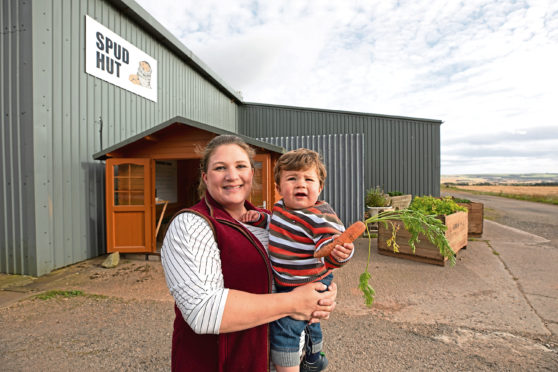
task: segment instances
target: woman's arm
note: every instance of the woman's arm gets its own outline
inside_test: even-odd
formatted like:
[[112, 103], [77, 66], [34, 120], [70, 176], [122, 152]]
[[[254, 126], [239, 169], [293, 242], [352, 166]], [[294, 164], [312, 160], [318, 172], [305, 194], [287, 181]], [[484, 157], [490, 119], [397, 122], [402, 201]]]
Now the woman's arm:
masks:
[[334, 308], [337, 289], [334, 283], [328, 291], [321, 293], [316, 291], [327, 289], [324, 284], [317, 282], [298, 287], [291, 292], [262, 295], [248, 293], [230, 289], [221, 324], [220, 332], [224, 333], [247, 329], [279, 319], [288, 315], [299, 320], [311, 320], [315, 322], [327, 317]]
[[224, 288], [224, 281], [221, 268], [220, 252], [216, 242], [212, 230], [204, 218], [192, 213], [182, 213], [173, 220], [167, 231], [161, 251], [161, 259], [168, 287], [175, 300], [176, 304], [186, 321], [194, 332], [201, 334], [218, 334], [223, 313], [229, 289]]

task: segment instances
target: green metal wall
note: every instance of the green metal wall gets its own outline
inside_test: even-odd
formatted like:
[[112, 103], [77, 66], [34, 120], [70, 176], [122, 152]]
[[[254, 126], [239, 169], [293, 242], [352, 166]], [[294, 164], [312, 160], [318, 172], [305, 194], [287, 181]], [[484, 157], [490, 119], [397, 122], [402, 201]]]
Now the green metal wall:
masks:
[[438, 120], [423, 119], [306, 108], [247, 103], [240, 107], [239, 133], [255, 138], [331, 134], [364, 134], [364, 168], [365, 190], [379, 185], [386, 191], [398, 191], [415, 195], [430, 195], [439, 196], [440, 190], [440, 126], [442, 122]]
[[[237, 132], [239, 98], [211, 72], [205, 71], [202, 63], [132, 0], [48, 0], [34, 1], [2, 0], [2, 120], [1, 149], [2, 159], [0, 207], [1, 243], [0, 272], [39, 275], [105, 252], [104, 179], [104, 163], [92, 161], [92, 154], [101, 150], [100, 123], [103, 122], [102, 147], [106, 148], [176, 116], [180, 116], [227, 130]], [[157, 60], [158, 64], [158, 103], [148, 100], [85, 73], [85, 14], [93, 18]], [[27, 12], [23, 18], [21, 8]]]

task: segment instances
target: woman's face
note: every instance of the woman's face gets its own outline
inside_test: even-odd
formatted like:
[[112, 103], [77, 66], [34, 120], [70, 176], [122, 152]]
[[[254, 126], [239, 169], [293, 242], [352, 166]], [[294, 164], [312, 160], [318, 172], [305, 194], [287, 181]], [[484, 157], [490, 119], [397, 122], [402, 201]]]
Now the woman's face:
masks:
[[[228, 144], [217, 147], [209, 159], [207, 167], [207, 172], [202, 174], [202, 178], [206, 185], [207, 192], [230, 213], [231, 210], [242, 209], [244, 206], [244, 201], [249, 197], [251, 190], [254, 171], [251, 166], [248, 154], [240, 146], [233, 144]], [[236, 218], [240, 216], [232, 216]]]

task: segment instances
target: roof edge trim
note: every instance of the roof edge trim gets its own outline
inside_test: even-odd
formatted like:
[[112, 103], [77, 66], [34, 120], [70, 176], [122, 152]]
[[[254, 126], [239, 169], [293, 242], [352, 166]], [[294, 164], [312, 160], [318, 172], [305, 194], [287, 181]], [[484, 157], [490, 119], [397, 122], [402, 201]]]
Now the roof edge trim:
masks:
[[242, 102], [242, 106], [255, 106], [275, 108], [279, 108], [304, 111], [314, 111], [330, 113], [334, 113], [352, 115], [375, 117], [387, 118], [394, 119], [400, 119], [412, 121], [422, 121], [429, 122], [437, 124], [443, 124], [444, 122], [438, 119], [434, 119], [411, 117], [396, 115], [391, 115], [370, 113], [353, 111], [339, 110], [328, 109], [286, 105], [272, 104], [252, 102]]

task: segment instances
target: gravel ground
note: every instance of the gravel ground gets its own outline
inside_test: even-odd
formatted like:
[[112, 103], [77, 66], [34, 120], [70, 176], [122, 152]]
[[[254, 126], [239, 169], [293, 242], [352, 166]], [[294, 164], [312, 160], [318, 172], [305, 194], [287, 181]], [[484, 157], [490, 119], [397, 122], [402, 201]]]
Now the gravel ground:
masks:
[[[173, 315], [172, 304], [166, 301], [141, 300], [125, 300], [114, 297], [79, 296], [72, 298], [34, 299], [21, 302], [0, 311], [2, 330], [0, 334], [0, 363], [3, 371], [77, 371], [164, 371], [170, 369], [170, 346]], [[556, 371], [558, 364], [556, 348], [550, 341], [497, 332], [489, 332], [451, 327], [446, 325], [421, 325], [389, 322], [380, 316], [350, 316], [338, 312], [323, 326], [326, 343], [326, 352], [330, 357], [329, 371], [363, 371], [367, 370], [394, 371], [412, 370], [417, 371], [447, 370], [461, 371]]]
[[531, 339], [509, 334], [451, 327], [446, 325], [421, 325], [391, 322], [375, 317], [343, 317], [338, 314], [325, 326], [325, 338], [328, 342], [326, 352], [330, 352], [332, 356], [329, 371], [365, 371], [369, 370], [388, 371], [547, 371], [556, 371], [558, 364], [558, 356], [555, 349], [545, 346], [543, 340], [535, 341]]
[[2, 328], [0, 335], [0, 363], [2, 371], [103, 371], [147, 371], [170, 370], [170, 352], [172, 329], [173, 309], [168, 302], [125, 300], [113, 297], [104, 298], [82, 296], [73, 298], [55, 298], [47, 300], [26, 300], [0, 312], [0, 321]]

